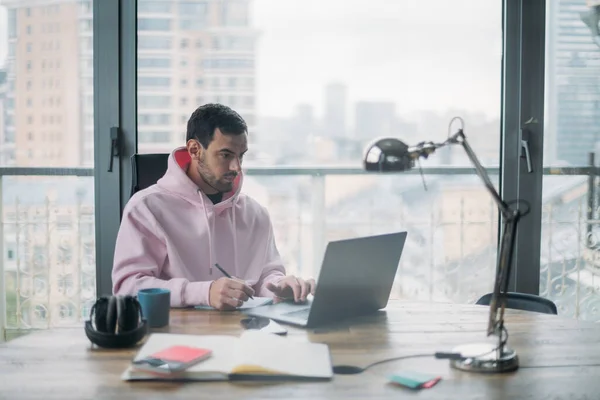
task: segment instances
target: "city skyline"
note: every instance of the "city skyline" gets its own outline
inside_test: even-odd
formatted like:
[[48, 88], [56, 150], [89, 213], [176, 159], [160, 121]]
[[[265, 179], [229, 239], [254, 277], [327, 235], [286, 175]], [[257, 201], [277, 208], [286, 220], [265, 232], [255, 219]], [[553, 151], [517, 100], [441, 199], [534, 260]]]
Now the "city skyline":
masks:
[[[265, 0], [239, 1], [216, 3], [197, 0], [186, 3], [166, 1], [140, 2], [138, 17], [138, 137], [143, 151], [166, 151], [182, 142], [188, 115], [203, 102], [222, 102], [239, 111], [248, 121], [253, 137], [270, 138], [277, 134], [263, 129], [257, 122], [271, 117], [284, 118], [303, 124], [296, 112], [301, 108], [310, 109], [312, 134], [367, 140], [384, 134], [424, 141], [445, 136], [444, 123], [430, 124], [430, 118], [467, 117], [468, 127], [487, 126], [485, 131], [472, 130], [469, 134], [488, 139], [499, 134], [501, 74], [501, 17], [495, 1], [464, 1], [451, 5], [433, 1], [453, 20], [426, 13], [426, 7], [417, 1], [392, 4], [381, 0], [370, 11], [364, 10], [364, 0], [331, 0], [324, 6], [313, 0], [300, 2], [304, 5], [291, 14], [288, 6], [299, 5], [299, 0], [285, 0], [275, 3]], [[64, 159], [67, 165], [90, 165], [93, 155], [93, 119], [91, 9], [81, 16], [45, 12], [24, 23], [29, 24], [49, 18], [50, 24], [25, 32], [23, 25], [15, 28], [20, 38], [13, 42], [12, 60], [33, 60], [33, 68], [19, 64], [7, 78], [9, 98], [3, 106], [10, 111], [5, 123], [13, 142], [4, 141], [4, 152], [19, 153], [13, 159], [18, 161], [36, 157], [33, 139], [45, 141], [42, 157]], [[547, 17], [556, 24], [559, 13], [567, 23], [562, 34], [577, 40], [573, 46], [558, 42], [555, 29], [548, 32], [545, 164], [568, 162], [572, 165], [586, 163], [587, 149], [595, 146], [598, 135], [588, 121], [590, 102], [585, 92], [596, 62], [592, 52], [596, 50], [576, 12], [584, 5], [562, 0], [550, 6]], [[215, 4], [230, 4], [222, 7], [239, 7], [240, 19], [218, 34], [210, 30], [222, 22], [211, 11]], [[22, 9], [60, 3], [77, 9], [84, 3], [64, 0], [41, 2], [0, 1], [0, 20], [8, 21], [6, 6]], [[209, 25], [205, 28], [190, 20], [185, 27], [176, 21], [186, 17], [182, 7], [203, 17]], [[0, 24], [0, 57], [5, 56], [10, 26], [11, 22]], [[31, 117], [31, 108], [50, 106], [54, 115]], [[47, 50], [44, 35], [56, 36], [63, 46]], [[560, 146], [575, 129], [583, 140]], [[72, 109], [79, 99], [80, 114], [66, 117], [65, 109]], [[447, 33], [434, 44], [429, 36], [446, 28]], [[480, 83], [463, 87], [465, 73]], [[158, 106], [169, 100], [169, 115]], [[400, 119], [405, 130], [398, 130], [392, 119]], [[60, 34], [51, 28], [59, 21], [63, 25]], [[169, 62], [169, 68], [156, 68], [156, 62]], [[365, 111], [374, 105], [387, 111]], [[473, 11], [471, 17], [457, 11], [466, 9]], [[435, 63], [445, 57], [453, 63]], [[389, 70], [401, 60], [402, 68]], [[478, 54], [478, 57], [461, 57], [461, 54]], [[31, 83], [35, 90], [24, 95]], [[55, 111], [56, 101], [65, 103]], [[90, 18], [80, 25], [77, 18]], [[365, 114], [375, 122], [365, 123]], [[214, 64], [235, 61], [236, 65]], [[443, 65], [434, 72], [427, 68]]]
[[[304, 44], [327, 43], [330, 48], [346, 49], [345, 56], [333, 53], [330, 59], [336, 62], [355, 55], [347, 44], [356, 41], [351, 36], [337, 35], [345, 30], [360, 32], [365, 49], [373, 50], [363, 40], [381, 44], [392, 20], [390, 14], [380, 20], [384, 29], [369, 30], [359, 16], [361, 2], [328, 3], [311, 27], [310, 34], [294, 38], [311, 15], [318, 3], [306, 1], [304, 10], [287, 19], [292, 27], [286, 27], [276, 15], [287, 11], [257, 0], [214, 2], [196, 0], [139, 2], [138, 7], [138, 89], [138, 152], [168, 152], [184, 142], [187, 118], [198, 105], [211, 102], [223, 103], [237, 110], [248, 123], [253, 152], [247, 159], [260, 165], [315, 162], [359, 164], [361, 147], [378, 136], [399, 136], [409, 141], [432, 140], [445, 138], [448, 120], [457, 115], [469, 120], [470, 127], [486, 126], [485, 130], [473, 132], [475, 148], [483, 152], [490, 164], [497, 164], [499, 141], [488, 139], [499, 136], [499, 118], [455, 100], [437, 109], [429, 107], [409, 114], [401, 103], [406, 95], [378, 101], [380, 86], [395, 91], [393, 84], [363, 86], [370, 78], [391, 81], [395, 76], [418, 84], [419, 80], [401, 73], [381, 74], [375, 71], [358, 76], [343, 76], [339, 65], [305, 61]], [[9, 66], [4, 107], [7, 116], [3, 140], [3, 161], [5, 165], [32, 166], [42, 161], [51, 166], [93, 165], [93, 13], [92, 1], [56, 0], [43, 2], [4, 0], [3, 4], [11, 9], [8, 19]], [[410, 51], [409, 68], [422, 69], [421, 55], [445, 56], [443, 42], [439, 53], [408, 41], [391, 52], [383, 46], [376, 46], [381, 61], [355, 60], [357, 65], [344, 61], [345, 71], [353, 65], [358, 68], [377, 68], [398, 58], [404, 44]], [[292, 107], [292, 116], [279, 117], [293, 119], [293, 126], [273, 130], [258, 123], [269, 117], [269, 112], [260, 112], [260, 103], [277, 97], [277, 104]], [[494, 75], [497, 96], [485, 85], [473, 86], [499, 107], [501, 57], [490, 53], [488, 58], [478, 57], [483, 63], [494, 64], [493, 68], [479, 67], [480, 73]], [[473, 29], [499, 29], [500, 15], [490, 16], [489, 24], [460, 15], [470, 24], [451, 30], [461, 37]], [[412, 105], [418, 97], [438, 98], [429, 86], [409, 90]], [[306, 133], [306, 120], [293, 114], [302, 107], [310, 111], [312, 132]], [[308, 136], [304, 144], [310, 150], [298, 153], [291, 144], [297, 136]], [[458, 40], [460, 52], [477, 51], [480, 43]], [[440, 74], [429, 75], [430, 85], [440, 86]], [[444, 80], [449, 86], [442, 91], [451, 94], [457, 80]], [[422, 7], [409, 11], [419, 18], [427, 16]], [[311, 90], [316, 93], [306, 100], [299, 88]], [[283, 93], [289, 81], [297, 86], [288, 93]], [[273, 152], [272, 140], [281, 143], [280, 151]], [[410, 18], [401, 13], [397, 17], [411, 26]], [[309, 156], [317, 146], [321, 155], [315, 159]], [[442, 22], [434, 19], [424, 26], [423, 37], [431, 24]], [[302, 77], [295, 73], [297, 66], [307, 69]], [[402, 7], [393, 7], [385, 12], [398, 14]], [[341, 31], [330, 28], [328, 22], [336, 23]], [[265, 90], [280, 91], [272, 96], [265, 95]], [[266, 62], [274, 53], [279, 55], [271, 62]], [[480, 95], [476, 104], [486, 104]], [[277, 78], [282, 70], [287, 77]], [[343, 19], [335, 11], [343, 10]]]
[[[278, 2], [267, 0], [252, 0], [250, 12], [251, 25], [260, 31], [256, 53], [256, 75], [257, 111], [262, 116], [291, 116], [297, 106], [303, 103], [313, 104], [319, 113], [324, 109], [324, 87], [333, 82], [339, 82], [348, 86], [348, 102], [369, 101], [395, 102], [397, 112], [407, 118], [420, 111], [435, 111], [441, 113], [453, 108], [483, 113], [491, 119], [500, 116], [501, 48], [502, 41], [501, 18], [501, 1], [461, 0], [450, 6], [445, 1], [437, 0], [427, 4], [413, 0], [394, 4], [381, 0], [364, 7], [366, 1], [360, 0], [347, 1], [331, 0], [324, 5], [316, 1], [285, 0]], [[0, 66], [4, 62], [6, 55], [7, 23], [0, 23]], [[0, 21], [6, 21], [6, 10], [0, 5]], [[431, 7], [436, 7], [446, 14], [430, 14]], [[479, 16], [475, 18], [464, 14], [463, 9], [468, 9]], [[455, 57], [472, 53], [478, 57]], [[402, 38], [389, 44], [390, 38]]]

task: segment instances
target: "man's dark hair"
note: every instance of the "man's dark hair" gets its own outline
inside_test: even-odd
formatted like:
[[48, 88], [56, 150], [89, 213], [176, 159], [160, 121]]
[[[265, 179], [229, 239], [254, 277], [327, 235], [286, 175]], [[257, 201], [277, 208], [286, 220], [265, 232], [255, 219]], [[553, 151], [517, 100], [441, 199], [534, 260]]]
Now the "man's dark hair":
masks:
[[200, 105], [193, 113], [188, 121], [187, 128], [186, 142], [192, 139], [196, 139], [206, 149], [214, 137], [215, 129], [219, 129], [224, 135], [238, 135], [247, 133], [247, 125], [241, 116], [231, 108], [221, 104], [211, 104]]

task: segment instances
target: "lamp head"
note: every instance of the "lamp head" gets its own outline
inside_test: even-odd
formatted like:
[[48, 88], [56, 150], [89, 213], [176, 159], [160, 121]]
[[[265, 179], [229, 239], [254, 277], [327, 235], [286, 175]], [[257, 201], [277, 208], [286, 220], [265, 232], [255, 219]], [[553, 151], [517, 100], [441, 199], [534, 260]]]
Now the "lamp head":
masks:
[[363, 161], [365, 171], [386, 172], [397, 172], [409, 170], [414, 167], [414, 160], [409, 151], [409, 146], [397, 139], [393, 138], [385, 138], [377, 140], [369, 145], [366, 150]]

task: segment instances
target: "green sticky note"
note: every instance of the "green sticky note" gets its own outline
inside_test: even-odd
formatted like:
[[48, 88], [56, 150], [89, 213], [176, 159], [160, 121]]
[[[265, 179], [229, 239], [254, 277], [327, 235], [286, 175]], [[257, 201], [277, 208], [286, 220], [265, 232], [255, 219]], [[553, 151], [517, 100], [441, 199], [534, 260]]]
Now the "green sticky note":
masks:
[[421, 373], [412, 371], [402, 371], [389, 376], [389, 380], [394, 383], [408, 388], [415, 389], [419, 389], [425, 387], [429, 387], [433, 386], [436, 382], [440, 380], [440, 377], [434, 375]]

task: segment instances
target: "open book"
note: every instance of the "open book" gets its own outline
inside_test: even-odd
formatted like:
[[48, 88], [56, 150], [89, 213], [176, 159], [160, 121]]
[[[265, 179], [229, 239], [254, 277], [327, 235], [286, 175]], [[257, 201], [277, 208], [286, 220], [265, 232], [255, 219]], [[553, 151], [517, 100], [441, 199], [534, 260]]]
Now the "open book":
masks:
[[159, 333], [152, 333], [133, 360], [139, 360], [161, 350], [175, 345], [199, 347], [212, 350], [212, 356], [205, 360], [176, 375], [165, 377], [138, 370], [131, 366], [120, 376], [125, 381], [140, 380], [208, 380], [259, 379], [299, 380], [312, 380], [331, 379], [333, 375], [328, 345], [308, 342], [301, 342], [263, 332], [248, 330], [239, 337], [234, 336], [194, 335]]

